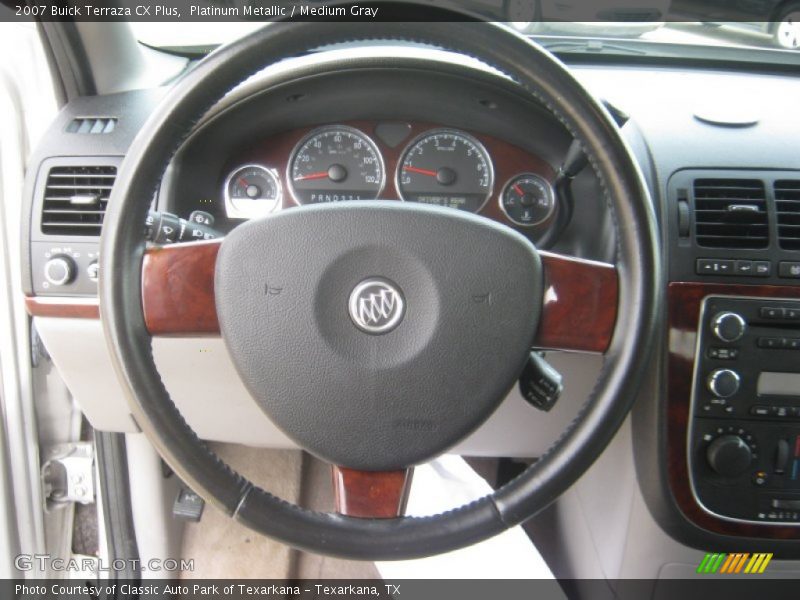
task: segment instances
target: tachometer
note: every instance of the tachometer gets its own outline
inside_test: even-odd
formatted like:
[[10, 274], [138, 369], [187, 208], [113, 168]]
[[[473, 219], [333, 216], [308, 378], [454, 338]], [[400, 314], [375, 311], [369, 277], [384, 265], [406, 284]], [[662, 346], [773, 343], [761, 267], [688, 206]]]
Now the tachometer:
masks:
[[268, 215], [279, 207], [282, 197], [280, 180], [276, 171], [259, 165], [246, 165], [238, 168], [229, 174], [225, 183], [224, 193], [226, 214], [230, 218], [250, 219]]
[[357, 200], [376, 199], [383, 189], [385, 181], [383, 160], [377, 147], [365, 134], [351, 127], [337, 125], [314, 130], [296, 146], [289, 162], [287, 176], [292, 194], [298, 203], [303, 204]]
[[477, 213], [491, 196], [493, 185], [493, 169], [490, 157], [481, 143], [473, 137], [463, 132], [445, 129], [425, 133], [410, 144], [400, 161], [397, 176], [397, 189], [403, 200], [455, 208]]

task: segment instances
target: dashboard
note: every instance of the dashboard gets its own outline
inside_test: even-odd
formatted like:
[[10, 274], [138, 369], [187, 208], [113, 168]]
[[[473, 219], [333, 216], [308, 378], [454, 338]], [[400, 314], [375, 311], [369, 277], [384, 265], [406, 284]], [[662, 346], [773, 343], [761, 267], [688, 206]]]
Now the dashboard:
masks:
[[[585, 64], [572, 66], [575, 75], [591, 90], [632, 116], [623, 130], [650, 188], [667, 262], [667, 304], [651, 373], [632, 414], [635, 464], [649, 510], [673, 536], [700, 547], [727, 548], [731, 539], [747, 538], [748, 548], [774, 551], [776, 542], [800, 539], [800, 397], [793, 388], [798, 370], [791, 345], [798, 339], [800, 174], [795, 113], [798, 81], [795, 75], [666, 66]], [[359, 200], [422, 202], [472, 212], [519, 231], [538, 245], [584, 259], [614, 263], [615, 229], [599, 183], [590, 167], [573, 176], [566, 191], [558, 178], [573, 141], [559, 121], [496, 73], [435, 52], [405, 55], [392, 49], [378, 55], [314, 57], [272, 70], [240, 86], [214, 108], [177, 153], [153, 199], [153, 209], [186, 218], [201, 210], [223, 234], [247, 220], [314, 203]], [[65, 379], [96, 428], [120, 431], [135, 430], [115, 385], [97, 317], [96, 272], [90, 269], [98, 250], [99, 221], [79, 202], [72, 210], [77, 219], [50, 221], [59, 185], [67, 185], [70, 198], [84, 185], [95, 189], [98, 207], [108, 204], [108, 184], [137, 131], [165, 91], [144, 90], [69, 103], [32, 160], [25, 196], [29, 206], [26, 289], [37, 326]], [[252, 404], [218, 338], [177, 339], [155, 337], [154, 353], [177, 406], [203, 438], [268, 446], [292, 445]], [[596, 355], [553, 355], [548, 357], [565, 375], [565, 393], [551, 414], [533, 414], [515, 390], [485, 426], [454, 450], [468, 454], [540, 455], [580, 408], [603, 359]], [[84, 137], [66, 133], [73, 122], [88, 115], [114, 115], [120, 123], [113, 133]], [[708, 107], [733, 103], [757, 108], [753, 123], [743, 126], [708, 119]], [[47, 279], [47, 261], [65, 256], [74, 262], [71, 275], [57, 286]], [[745, 324], [741, 336], [717, 335], [714, 322], [728, 312], [727, 321]], [[785, 384], [778, 392], [758, 386], [763, 375]], [[85, 360], [99, 366], [87, 378]]]

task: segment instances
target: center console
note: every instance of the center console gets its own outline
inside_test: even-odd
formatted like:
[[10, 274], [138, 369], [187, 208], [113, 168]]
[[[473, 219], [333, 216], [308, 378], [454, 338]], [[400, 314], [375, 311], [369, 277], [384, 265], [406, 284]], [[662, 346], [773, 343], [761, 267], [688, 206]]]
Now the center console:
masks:
[[688, 439], [688, 453], [692, 492], [702, 508], [712, 514], [730, 520], [760, 523], [800, 523], [800, 301], [732, 296], [708, 296], [702, 301], [692, 387], [691, 410]]
[[800, 283], [800, 175], [795, 171], [687, 170], [674, 173], [668, 184], [669, 251], [667, 393], [664, 411], [666, 438], [666, 472], [671, 500], [691, 527], [679, 526], [688, 531], [700, 530], [725, 536], [735, 545], [737, 539], [786, 540], [800, 540]]

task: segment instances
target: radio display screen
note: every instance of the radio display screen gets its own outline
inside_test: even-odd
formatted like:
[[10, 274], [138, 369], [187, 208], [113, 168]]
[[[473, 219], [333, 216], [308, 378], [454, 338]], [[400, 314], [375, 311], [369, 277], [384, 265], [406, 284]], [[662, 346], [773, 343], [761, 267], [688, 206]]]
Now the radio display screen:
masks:
[[782, 396], [800, 396], [800, 373], [762, 372], [759, 376], [757, 387], [757, 392], [759, 396], [767, 396], [771, 395]]

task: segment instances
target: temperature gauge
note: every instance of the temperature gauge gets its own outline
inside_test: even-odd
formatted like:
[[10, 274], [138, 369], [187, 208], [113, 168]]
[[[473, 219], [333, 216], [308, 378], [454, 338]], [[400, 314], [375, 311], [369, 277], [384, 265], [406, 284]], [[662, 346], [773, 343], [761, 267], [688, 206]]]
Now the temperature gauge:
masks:
[[500, 198], [500, 206], [510, 220], [519, 225], [526, 226], [533, 226], [543, 223], [551, 217], [555, 209], [555, 198], [552, 187], [548, 181], [536, 174], [527, 173], [516, 176], [507, 183]]
[[234, 170], [227, 178], [224, 192], [226, 213], [229, 218], [248, 219], [266, 216], [276, 210], [280, 205], [282, 194], [280, 180], [277, 173], [273, 170], [259, 165], [245, 165]]

